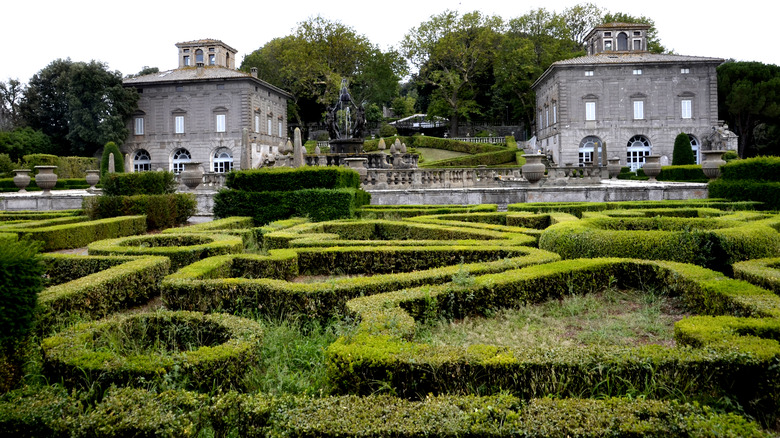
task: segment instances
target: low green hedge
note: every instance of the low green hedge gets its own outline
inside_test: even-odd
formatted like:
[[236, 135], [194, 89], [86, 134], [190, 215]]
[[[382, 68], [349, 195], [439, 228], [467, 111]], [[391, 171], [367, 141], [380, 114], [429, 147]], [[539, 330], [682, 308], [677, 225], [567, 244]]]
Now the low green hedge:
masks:
[[72, 387], [107, 387], [111, 384], [141, 386], [175, 377], [190, 387], [207, 389], [220, 388], [224, 389], [241, 388], [244, 375], [250, 366], [258, 360], [259, 345], [262, 338], [262, 328], [256, 321], [219, 313], [209, 314], [185, 312], [158, 311], [151, 313], [140, 313], [116, 316], [71, 327], [43, 340], [44, 372], [52, 381], [61, 381]]
[[507, 206], [508, 211], [524, 211], [536, 213], [555, 212], [560, 212], [572, 214], [580, 218], [583, 212], [612, 210], [619, 209], [677, 208], [713, 208], [728, 211], [753, 210], [762, 204], [752, 201], [730, 201], [723, 199], [695, 199], [693, 200], [638, 201], [606, 202], [546, 202], [511, 204]]
[[701, 165], [680, 165], [676, 166], [663, 166], [660, 173], [656, 178], [659, 181], [695, 182], [709, 182], [709, 178], [703, 173]]
[[[705, 403], [726, 398], [771, 425], [780, 413], [780, 382], [774, 369], [780, 358], [780, 343], [776, 340], [780, 331], [780, 298], [770, 292], [706, 269], [687, 264], [621, 259], [576, 259], [475, 277], [469, 285], [449, 284], [422, 287], [352, 299], [347, 306], [361, 321], [358, 331], [336, 341], [327, 350], [329, 379], [341, 393], [369, 394], [379, 390], [390, 391], [405, 397], [418, 397], [425, 394], [496, 393], [507, 392], [524, 399], [550, 395], [557, 397], [603, 397], [639, 394], [653, 398], [680, 397]], [[675, 331], [676, 347], [671, 348], [655, 345], [632, 347], [574, 347], [513, 349], [487, 345], [460, 347], [436, 346], [409, 341], [414, 335], [417, 322], [490, 313], [496, 309], [558, 298], [566, 294], [589, 293], [609, 286], [622, 287], [656, 286], [673, 295], [678, 295], [691, 311], [717, 316], [688, 318], [677, 323]]]
[[402, 206], [390, 205], [365, 205], [359, 208], [356, 212], [356, 217], [368, 219], [388, 219], [392, 220], [423, 215], [461, 213], [496, 212], [498, 207], [494, 204], [482, 204], [478, 205], [457, 206], [447, 205], [406, 205]]
[[230, 392], [210, 396], [185, 390], [151, 391], [133, 388], [111, 388], [103, 400], [92, 408], [85, 408], [76, 397], [54, 387], [45, 387], [39, 394], [28, 389], [15, 391], [0, 398], [0, 432], [3, 436], [104, 437], [133, 436], [151, 437], [216, 436], [264, 437], [268, 436], [317, 437], [443, 437], [466, 436], [515, 437], [561, 437], [580, 438], [602, 436], [633, 438], [642, 436], [687, 437], [761, 438], [773, 436], [757, 424], [735, 414], [721, 413], [697, 405], [653, 400], [611, 398], [603, 400], [541, 398], [526, 400], [504, 395], [483, 397], [471, 396], [431, 396], [417, 402], [385, 395], [363, 397], [347, 396], [315, 398], [271, 397], [265, 394], [241, 394]]
[[94, 219], [106, 218], [127, 215], [146, 215], [147, 229], [163, 229], [183, 225], [197, 210], [197, 203], [194, 195], [190, 193], [174, 193], [174, 194], [118, 196], [101, 196], [84, 198], [83, 207], [85, 214]]
[[163, 234], [109, 239], [91, 243], [88, 247], [89, 255], [153, 255], [169, 257], [171, 263], [171, 270], [175, 271], [196, 261], [216, 255], [240, 253], [243, 251], [243, 242], [241, 237], [221, 234], [180, 233], [182, 234]]
[[226, 186], [231, 189], [254, 192], [294, 191], [308, 189], [356, 189], [360, 187], [360, 176], [356, 170], [340, 167], [312, 167], [307, 166], [298, 168], [278, 168], [235, 171], [229, 173], [226, 180]]
[[652, 260], [668, 260], [695, 264], [722, 271], [729, 269], [729, 265], [741, 261], [756, 258], [780, 256], [780, 234], [766, 225], [715, 218], [685, 218], [665, 217], [643, 218], [616, 218], [595, 217], [578, 221], [570, 221], [547, 228], [541, 235], [539, 242], [540, 248], [560, 254], [564, 259], [588, 257], [630, 257]]
[[37, 320], [39, 333], [47, 333], [50, 327], [58, 325], [60, 321], [72, 318], [93, 320], [146, 302], [159, 293], [159, 283], [170, 272], [170, 261], [164, 257], [127, 257], [77, 256], [58, 254], [46, 254], [43, 258], [47, 266], [47, 273], [53, 283], [41, 292], [38, 299]]
[[724, 198], [736, 201], [752, 201], [761, 203], [761, 208], [769, 210], [780, 210], [780, 182], [768, 182], [749, 180], [718, 179], [709, 183], [708, 188], [710, 197]]
[[420, 164], [420, 168], [451, 167], [472, 167], [482, 165], [490, 166], [509, 163], [515, 164], [517, 161], [517, 149], [506, 149], [500, 151], [492, 152], [488, 152], [472, 155], [433, 161]]
[[[318, 256], [319, 249], [306, 251], [309, 264], [300, 269], [298, 252], [271, 251], [269, 256], [251, 255], [234, 255], [210, 258], [188, 266], [169, 276], [162, 283], [162, 298], [168, 308], [204, 311], [220, 310], [233, 313], [256, 312], [273, 315], [299, 314], [326, 319], [343, 312], [345, 302], [354, 297], [379, 293], [427, 284], [436, 284], [451, 281], [453, 277], [503, 271], [526, 265], [549, 262], [558, 259], [557, 255], [527, 247], [515, 247], [506, 253], [517, 255], [502, 260], [454, 265], [410, 272], [383, 274], [361, 277], [333, 279], [311, 283], [295, 283], [276, 278], [288, 278], [306, 270], [321, 272], [317, 264], [325, 260], [333, 270], [339, 262], [348, 263], [356, 259], [351, 248], [334, 248]], [[384, 252], [366, 248], [356, 253], [364, 256], [363, 266], [371, 266], [372, 271], [387, 272], [387, 265], [380, 255], [405, 254], [404, 248], [391, 248]], [[440, 263], [444, 255], [457, 254], [470, 248], [446, 248], [432, 248]], [[348, 260], [338, 260], [337, 256], [351, 254]], [[454, 263], [459, 263], [459, 257], [449, 257]], [[366, 257], [373, 251], [375, 256]]]
[[163, 171], [147, 171], [145, 172], [119, 173], [105, 174], [101, 179], [103, 195], [108, 196], [160, 195], [167, 194], [172, 194], [176, 191], [177, 183], [173, 172]]
[[34, 211], [0, 211], [0, 227], [2, 222], [24, 220], [41, 220], [58, 218], [72, 216], [78, 216], [82, 215], [82, 210], [60, 210], [58, 211], [46, 211], [42, 212]]
[[769, 182], [780, 182], [780, 157], [776, 156], [761, 156], [746, 159], [730, 161], [725, 165], [721, 166], [721, 174], [719, 178], [721, 180], [738, 181], [747, 180]]
[[322, 221], [354, 217], [355, 211], [360, 207], [370, 203], [370, 194], [362, 190], [350, 188], [351, 189], [308, 189], [285, 192], [257, 192], [238, 190], [223, 190], [217, 193], [214, 199], [214, 215], [218, 218], [224, 218], [234, 216], [249, 216], [253, 218], [256, 225], [263, 225], [275, 221], [295, 217], [307, 217], [314, 221]]
[[766, 289], [771, 290], [780, 295], [780, 257], [750, 260], [733, 264], [734, 277], [738, 279], [744, 280]]
[[119, 217], [55, 225], [34, 227], [3, 228], [3, 232], [12, 232], [18, 234], [20, 239], [29, 239], [43, 242], [45, 251], [85, 247], [90, 243], [100, 240], [140, 234], [146, 232], [146, 216], [121, 216]]

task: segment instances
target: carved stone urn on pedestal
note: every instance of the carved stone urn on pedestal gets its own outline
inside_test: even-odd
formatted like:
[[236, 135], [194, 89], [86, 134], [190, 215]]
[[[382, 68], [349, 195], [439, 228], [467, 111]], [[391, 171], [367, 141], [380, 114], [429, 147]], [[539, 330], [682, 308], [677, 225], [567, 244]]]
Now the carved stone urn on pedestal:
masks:
[[201, 162], [187, 162], [183, 163], [184, 169], [180, 175], [181, 182], [187, 187], [191, 190], [195, 190], [201, 183], [203, 178], [203, 171], [201, 167], [200, 168]]
[[523, 156], [526, 160], [526, 164], [521, 166], [522, 176], [532, 184], [535, 184], [544, 177], [545, 167], [541, 160], [545, 157], [543, 154], [528, 154]]
[[715, 179], [719, 177], [720, 173], [720, 166], [726, 164], [722, 157], [726, 150], [711, 150], [709, 151], [702, 151], [704, 158], [702, 165], [702, 171], [709, 179]]
[[642, 168], [645, 174], [645, 175], [649, 177], [649, 181], [656, 182], [656, 177], [661, 173], [660, 155], [646, 155], [645, 158], [645, 162]]
[[43, 166], [34, 166], [38, 173], [35, 177], [36, 185], [43, 190], [42, 195], [51, 195], [51, 190], [55, 187], [58, 177], [54, 172], [57, 166], [49, 165]]
[[608, 164], [607, 168], [608, 172], [608, 175], [610, 179], [616, 178], [620, 173], [621, 168], [620, 159], [616, 157], [614, 158], [608, 158]]
[[87, 191], [96, 191], [95, 185], [99, 182], [100, 178], [100, 170], [86, 170], [86, 174], [85, 179], [90, 186]]
[[12, 171], [16, 174], [14, 175], [13, 181], [15, 185], [19, 189], [18, 193], [27, 193], [26, 188], [29, 184], [31, 180], [29, 173], [32, 171], [28, 169], [17, 169]]

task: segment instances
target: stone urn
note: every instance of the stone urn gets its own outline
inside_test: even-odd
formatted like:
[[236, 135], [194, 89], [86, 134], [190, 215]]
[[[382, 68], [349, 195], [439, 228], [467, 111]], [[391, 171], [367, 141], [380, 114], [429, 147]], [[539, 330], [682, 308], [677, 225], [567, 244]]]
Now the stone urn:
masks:
[[616, 158], [609, 158], [607, 167], [609, 180], [615, 178], [620, 174], [621, 169], [620, 158], [614, 157]]
[[43, 190], [42, 195], [51, 195], [51, 190], [55, 187], [58, 177], [54, 172], [57, 166], [49, 165], [44, 165], [40, 166], [34, 166], [38, 173], [35, 177], [36, 185]]
[[31, 178], [28, 174], [32, 171], [28, 169], [17, 169], [12, 171], [16, 174], [14, 175], [13, 181], [16, 187], [19, 188], [19, 193], [27, 193], [26, 188], [29, 184], [31, 182]]
[[649, 181], [656, 182], [656, 177], [661, 173], [660, 155], [646, 155], [645, 158], [645, 162], [642, 168], [645, 174], [645, 175], [649, 177]]
[[356, 171], [360, 174], [362, 180], [367, 176], [367, 163], [368, 159], [364, 157], [351, 157], [349, 158], [345, 158], [344, 161], [347, 166], [348, 167]]
[[722, 158], [722, 157], [726, 150], [711, 150], [707, 151], [702, 151], [704, 158], [702, 165], [702, 171], [709, 179], [715, 179], [719, 177], [720, 173], [720, 167], [726, 163]]
[[100, 170], [86, 170], [86, 178], [85, 176], [86, 182], [91, 186], [87, 189], [90, 191], [96, 190], [95, 186], [99, 182], [100, 178]]
[[532, 184], [534, 184], [541, 180], [544, 176], [545, 170], [545, 165], [541, 162], [545, 155], [541, 154], [528, 154], [523, 156], [526, 160], [526, 164], [521, 166], [522, 176]]
[[187, 162], [183, 164], [184, 169], [180, 175], [180, 179], [183, 184], [191, 190], [195, 190], [201, 183], [203, 178], [203, 171], [201, 167], [200, 168], [201, 162]]

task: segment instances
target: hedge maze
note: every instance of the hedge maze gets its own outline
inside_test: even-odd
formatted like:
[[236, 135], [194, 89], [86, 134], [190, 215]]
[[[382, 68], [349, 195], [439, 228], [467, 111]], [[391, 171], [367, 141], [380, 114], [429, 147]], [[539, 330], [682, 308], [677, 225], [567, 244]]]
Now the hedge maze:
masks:
[[[45, 289], [39, 293], [33, 335], [28, 339], [31, 373], [0, 399], [0, 435], [95, 436], [591, 436], [777, 436], [780, 420], [780, 214], [758, 210], [755, 203], [715, 200], [688, 202], [518, 204], [501, 213], [493, 206], [361, 207], [355, 219], [314, 222], [301, 217], [265, 223], [254, 217], [232, 217], [144, 236], [113, 236], [88, 243], [88, 256], [45, 254], [40, 258], [46, 267]], [[565, 306], [570, 300], [635, 290], [646, 296], [671, 298], [685, 311], [668, 327], [672, 339], [616, 345], [596, 342], [568, 342], [520, 347], [482, 341], [452, 344], [426, 337], [434, 328], [491, 321], [510, 311], [524, 312], [537, 306]], [[315, 366], [324, 371], [325, 383], [309, 395], [259, 392], [252, 379], [269, 370], [261, 364], [274, 337], [266, 321], [311, 321], [311, 327], [338, 327]], [[0, 228], [12, 240], [34, 230], [89, 224], [75, 215], [27, 224], [25, 215]]]

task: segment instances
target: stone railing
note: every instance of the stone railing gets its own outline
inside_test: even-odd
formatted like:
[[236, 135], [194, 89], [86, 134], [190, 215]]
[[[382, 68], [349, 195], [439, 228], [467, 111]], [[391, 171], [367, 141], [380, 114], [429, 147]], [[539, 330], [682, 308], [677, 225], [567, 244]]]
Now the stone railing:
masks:
[[[218, 190], [226, 186], [226, 181], [227, 173], [208, 172], [204, 172], [202, 178], [202, 182], [196, 189], [203, 190]], [[186, 188], [181, 181], [181, 175], [177, 174], [175, 178], [177, 182], [180, 186], [180, 189], [186, 191]]]
[[506, 144], [506, 137], [453, 137], [452, 140], [475, 143], [501, 144]]

